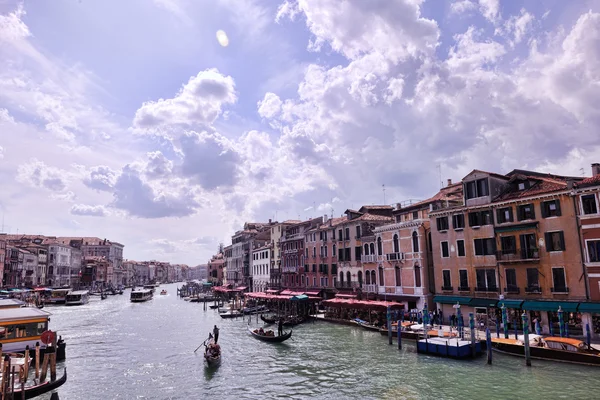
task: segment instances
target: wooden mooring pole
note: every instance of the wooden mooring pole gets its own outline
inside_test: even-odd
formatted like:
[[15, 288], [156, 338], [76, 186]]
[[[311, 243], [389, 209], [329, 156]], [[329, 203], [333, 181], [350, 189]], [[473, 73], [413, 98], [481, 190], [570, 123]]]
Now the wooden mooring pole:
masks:
[[486, 339], [487, 359], [487, 364], [492, 364], [492, 347], [491, 334], [489, 328], [486, 328]]

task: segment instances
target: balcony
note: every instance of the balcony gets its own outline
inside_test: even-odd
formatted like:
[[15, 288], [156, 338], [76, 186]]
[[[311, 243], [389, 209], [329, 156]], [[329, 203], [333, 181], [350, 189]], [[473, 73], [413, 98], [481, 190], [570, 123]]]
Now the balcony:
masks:
[[475, 290], [477, 292], [498, 292], [498, 287], [494, 286], [487, 287], [483, 287], [479, 286], [480, 287], [476, 287]]
[[443, 291], [447, 291], [451, 292], [453, 291], [453, 287], [451, 286], [442, 286], [441, 290]]
[[366, 284], [362, 286], [363, 292], [372, 293], [377, 293], [377, 285], [373, 284]]
[[504, 287], [504, 292], [510, 294], [518, 294], [520, 293], [520, 289], [518, 286], [512, 285], [510, 285], [505, 288]]
[[296, 266], [285, 266], [282, 268], [282, 272], [285, 273], [297, 273], [299, 268]]
[[528, 249], [510, 249], [498, 251], [496, 256], [499, 262], [511, 263], [512, 262], [539, 262], [539, 257], [540, 253], [539, 249], [535, 248]]
[[364, 263], [375, 263], [376, 261], [376, 255], [362, 255], [361, 257], [361, 261]]
[[537, 285], [532, 285], [534, 286], [529, 286], [525, 288], [525, 292], [531, 294], [540, 294], [542, 293], [542, 289], [541, 287]]
[[386, 254], [386, 260], [389, 261], [399, 261], [404, 260], [404, 253], [399, 252], [397, 253], [392, 253]]
[[379, 286], [379, 294], [384, 294], [382, 295], [389, 294], [403, 294], [403, 289], [402, 287], [394, 286]]
[[459, 292], [470, 292], [470, 287], [468, 286], [459, 286], [458, 289]]
[[568, 294], [569, 292], [569, 288], [567, 287], [552, 287], [551, 290], [552, 293], [557, 294]]

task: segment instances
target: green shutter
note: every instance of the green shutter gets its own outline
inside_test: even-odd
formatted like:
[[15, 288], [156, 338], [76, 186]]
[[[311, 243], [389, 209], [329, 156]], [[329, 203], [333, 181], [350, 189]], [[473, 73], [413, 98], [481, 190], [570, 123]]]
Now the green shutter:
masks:
[[561, 231], [559, 233], [560, 240], [561, 250], [565, 251], [566, 250], [565, 246], [564, 233], [565, 232]]
[[561, 213], [560, 200], [557, 199], [556, 201], [555, 199], [556, 207], [557, 216], [561, 216]]

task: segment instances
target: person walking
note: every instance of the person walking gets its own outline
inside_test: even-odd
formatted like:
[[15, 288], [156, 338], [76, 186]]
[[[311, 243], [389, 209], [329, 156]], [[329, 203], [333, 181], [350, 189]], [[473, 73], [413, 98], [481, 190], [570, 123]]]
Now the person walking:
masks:
[[213, 331], [214, 341], [216, 343], [218, 342], [219, 332], [219, 327], [218, 329], [217, 325], [214, 325]]

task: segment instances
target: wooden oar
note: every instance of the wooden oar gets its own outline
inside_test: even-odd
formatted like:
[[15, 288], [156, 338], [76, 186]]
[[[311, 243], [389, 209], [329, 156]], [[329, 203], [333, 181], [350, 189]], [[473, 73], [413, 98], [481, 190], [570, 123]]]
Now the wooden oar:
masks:
[[206, 342], [211, 339], [210, 337], [208, 338], [200, 345], [194, 350], [194, 353], [201, 347], [204, 345], [205, 345]]

